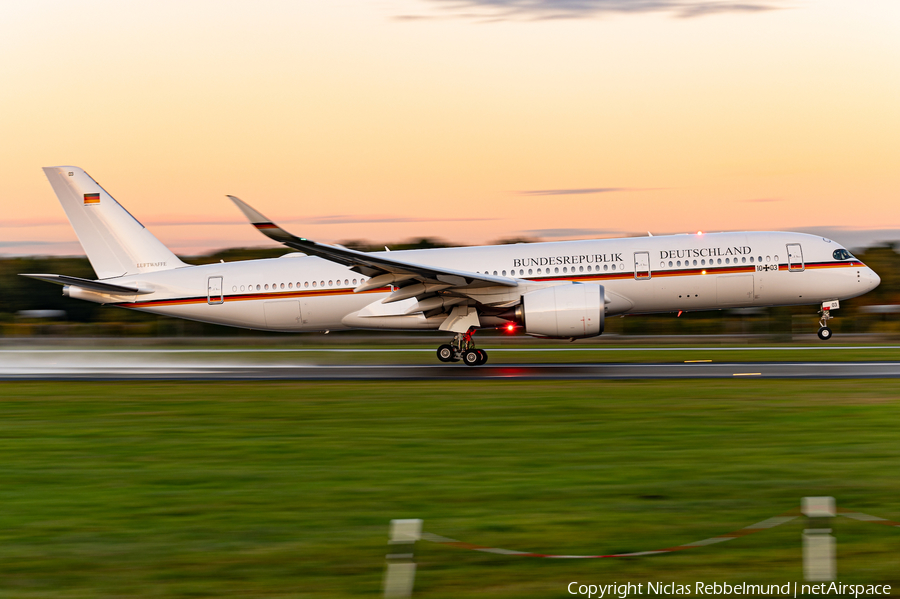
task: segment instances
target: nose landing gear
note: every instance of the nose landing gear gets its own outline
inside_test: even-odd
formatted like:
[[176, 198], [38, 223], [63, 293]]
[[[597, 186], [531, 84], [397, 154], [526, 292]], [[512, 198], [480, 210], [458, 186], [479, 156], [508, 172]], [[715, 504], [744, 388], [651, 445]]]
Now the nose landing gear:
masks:
[[445, 362], [457, 362], [461, 360], [468, 366], [478, 366], [486, 363], [488, 359], [488, 355], [484, 350], [475, 348], [472, 338], [476, 329], [470, 329], [465, 333], [458, 333], [450, 344], [442, 344], [437, 350], [437, 356], [440, 361]]
[[822, 340], [829, 340], [832, 336], [832, 330], [827, 325], [828, 321], [834, 318], [831, 314], [831, 309], [835, 309], [839, 307], [839, 303], [836, 301], [830, 301], [828, 302], [823, 302], [822, 307], [819, 313], [820, 315], [820, 319], [819, 323], [820, 327], [817, 333], [818, 337]]

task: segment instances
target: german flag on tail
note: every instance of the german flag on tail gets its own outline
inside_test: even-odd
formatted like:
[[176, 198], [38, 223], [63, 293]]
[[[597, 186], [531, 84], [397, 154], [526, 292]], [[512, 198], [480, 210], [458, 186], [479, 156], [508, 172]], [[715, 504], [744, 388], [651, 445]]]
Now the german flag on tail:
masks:
[[100, 203], [100, 193], [85, 193], [83, 197], [84, 199], [84, 205], [96, 205]]

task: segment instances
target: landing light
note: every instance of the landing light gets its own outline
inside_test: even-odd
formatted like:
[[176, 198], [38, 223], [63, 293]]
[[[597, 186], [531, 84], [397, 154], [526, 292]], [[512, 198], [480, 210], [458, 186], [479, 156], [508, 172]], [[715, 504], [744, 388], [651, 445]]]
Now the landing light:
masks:
[[702, 231], [698, 231], [697, 234], [698, 236], [702, 236], [703, 234], [703, 232]]

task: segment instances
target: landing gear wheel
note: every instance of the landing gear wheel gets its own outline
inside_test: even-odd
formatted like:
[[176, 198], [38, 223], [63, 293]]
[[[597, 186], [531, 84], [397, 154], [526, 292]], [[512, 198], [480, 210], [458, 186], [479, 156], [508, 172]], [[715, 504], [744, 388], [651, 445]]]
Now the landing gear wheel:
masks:
[[479, 365], [481, 365], [485, 364], [488, 360], [488, 355], [486, 351], [482, 349], [478, 349], [475, 351], [478, 351], [481, 355], [481, 360]]
[[452, 346], [448, 344], [442, 344], [437, 350], [437, 355], [438, 359], [442, 362], [450, 362], [457, 361], [456, 355], [454, 350]]
[[832, 331], [827, 325], [828, 321], [834, 318], [831, 313], [831, 308], [838, 302], [823, 302], [821, 311], [819, 311], [820, 319], [819, 323], [820, 327], [817, 333], [818, 337], [822, 340], [829, 340], [832, 336]]
[[461, 360], [465, 362], [467, 366], [475, 366], [483, 364], [487, 361], [487, 354], [482, 350], [474, 349], [472, 341], [472, 337], [476, 330], [475, 327], [471, 327], [464, 333], [458, 333], [450, 344], [443, 344], [438, 347], [437, 352], [438, 359], [443, 362], [457, 362]]
[[480, 350], [471, 349], [466, 351], [465, 351], [462, 357], [464, 363], [468, 366], [479, 366], [482, 362], [482, 356]]

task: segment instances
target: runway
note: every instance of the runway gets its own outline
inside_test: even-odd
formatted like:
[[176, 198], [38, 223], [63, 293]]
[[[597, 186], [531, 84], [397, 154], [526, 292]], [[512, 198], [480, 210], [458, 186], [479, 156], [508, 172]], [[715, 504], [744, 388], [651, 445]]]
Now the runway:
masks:
[[58, 352], [45, 350], [11, 355], [4, 351], [0, 365], [0, 381], [40, 380], [45, 381], [232, 381], [248, 380], [319, 381], [531, 380], [585, 380], [738, 379], [754, 378], [809, 379], [900, 378], [900, 361], [855, 361], [833, 362], [797, 361], [785, 362], [705, 362], [693, 363], [671, 362], [633, 363], [503, 363], [503, 354], [498, 352], [491, 356], [497, 362], [478, 367], [468, 367], [462, 364], [404, 364], [401, 360], [386, 364], [322, 364], [251, 362], [221, 354], [208, 358], [168, 356], [172, 350], [150, 350], [156, 355], [146, 356], [146, 350], [118, 352]]

